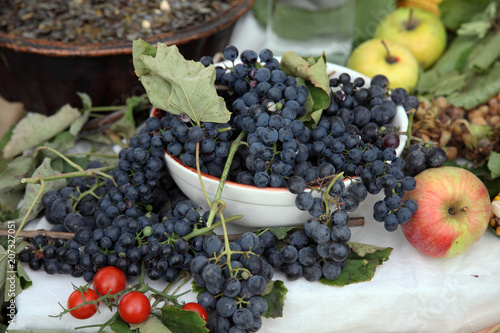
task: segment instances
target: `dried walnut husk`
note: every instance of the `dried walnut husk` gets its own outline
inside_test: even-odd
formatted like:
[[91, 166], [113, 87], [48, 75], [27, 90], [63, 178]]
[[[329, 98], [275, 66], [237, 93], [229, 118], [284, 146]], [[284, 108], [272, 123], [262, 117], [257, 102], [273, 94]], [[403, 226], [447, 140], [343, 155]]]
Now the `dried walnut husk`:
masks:
[[433, 141], [446, 150], [449, 159], [464, 158], [476, 164], [482, 163], [492, 151], [500, 151], [500, 93], [490, 99], [487, 103], [468, 110], [456, 107], [448, 103], [444, 97], [440, 97], [427, 101], [422, 101], [419, 108], [415, 114], [413, 130], [413, 135], [428, 141]]

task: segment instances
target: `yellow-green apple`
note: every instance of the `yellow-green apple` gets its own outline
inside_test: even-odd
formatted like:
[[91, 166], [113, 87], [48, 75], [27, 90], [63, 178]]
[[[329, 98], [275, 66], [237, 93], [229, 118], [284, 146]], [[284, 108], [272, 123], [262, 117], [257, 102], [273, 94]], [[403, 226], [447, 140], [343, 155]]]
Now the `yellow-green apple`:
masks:
[[413, 90], [417, 84], [420, 70], [418, 62], [410, 51], [400, 44], [389, 40], [385, 40], [378, 38], [374, 38], [366, 41], [359, 45], [351, 54], [347, 63], [347, 67], [366, 75], [372, 77], [378, 74], [383, 74], [388, 78], [391, 90], [398, 87], [404, 88], [409, 91]]
[[402, 230], [409, 243], [424, 255], [437, 258], [448, 258], [458, 256], [466, 251], [481, 238], [488, 226], [491, 212], [491, 204], [487, 189], [482, 181], [471, 172], [463, 168], [447, 166], [427, 169], [415, 176], [416, 188], [412, 191], [406, 193], [404, 199], [412, 199], [417, 202], [418, 208], [409, 221], [401, 225]]
[[445, 50], [447, 42], [446, 30], [440, 18], [434, 14], [421, 8], [400, 7], [383, 18], [377, 27], [374, 36], [380, 38], [393, 40], [407, 47], [414, 55], [423, 68], [426, 69], [433, 65]]

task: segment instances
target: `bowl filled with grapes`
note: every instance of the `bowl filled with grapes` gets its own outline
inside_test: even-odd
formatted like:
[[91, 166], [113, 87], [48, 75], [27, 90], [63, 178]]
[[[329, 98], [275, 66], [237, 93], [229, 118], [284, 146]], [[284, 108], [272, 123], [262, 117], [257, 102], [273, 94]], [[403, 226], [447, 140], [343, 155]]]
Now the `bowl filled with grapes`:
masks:
[[249, 49], [240, 53], [234, 46], [227, 46], [224, 52], [225, 61], [213, 64], [211, 57], [204, 57], [200, 61], [204, 68], [214, 70], [214, 88], [231, 114], [226, 121], [195, 122], [188, 114], [153, 106], [150, 123], [160, 122], [160, 140], [165, 152], [165, 163], [172, 178], [185, 195], [205, 209], [210, 209], [215, 201], [222, 208], [225, 219], [235, 215], [234, 223], [252, 228], [279, 227], [302, 225], [311, 218], [320, 219], [330, 216], [339, 211], [347, 212], [351, 217], [373, 215], [375, 202], [390, 196], [400, 197], [414, 185], [411, 178], [403, 172], [404, 162], [401, 156], [405, 146], [408, 123], [407, 111], [418, 106], [418, 102], [403, 89], [388, 90], [388, 80], [383, 75], [370, 78], [347, 68], [327, 62], [324, 58], [301, 58], [292, 53], [275, 58], [271, 50], [265, 49], [258, 53]]

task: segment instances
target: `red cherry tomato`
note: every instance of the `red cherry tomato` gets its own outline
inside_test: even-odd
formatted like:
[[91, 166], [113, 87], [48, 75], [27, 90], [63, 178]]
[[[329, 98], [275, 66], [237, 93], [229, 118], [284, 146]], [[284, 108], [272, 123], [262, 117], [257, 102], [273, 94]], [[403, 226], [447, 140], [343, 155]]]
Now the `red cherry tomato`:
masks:
[[151, 307], [150, 302], [147, 296], [139, 292], [135, 291], [131, 291], [123, 296], [120, 301], [118, 308], [119, 313], [122, 319], [126, 322], [130, 324], [137, 324], [142, 322], [146, 320], [149, 316]]
[[99, 270], [95, 275], [93, 281], [94, 287], [97, 292], [101, 295], [105, 295], [109, 292], [110, 295], [116, 294], [126, 288], [126, 283], [127, 283], [125, 274], [119, 268], [112, 266], [106, 266]]
[[193, 302], [188, 302], [190, 303], [186, 303], [182, 308], [182, 309], [192, 311], [198, 313], [203, 320], [207, 321], [207, 312], [204, 307], [197, 303]]
[[[97, 311], [97, 306], [94, 304], [88, 304], [80, 307], [69, 312], [74, 317], [78, 319], [86, 319], [92, 317]], [[67, 302], [67, 308], [70, 309], [77, 307], [83, 303], [82, 296], [80, 290], [74, 290], [70, 295]], [[99, 295], [95, 291], [91, 289], [87, 289], [87, 291], [84, 291], [83, 294], [85, 301], [93, 301], [99, 298]]]

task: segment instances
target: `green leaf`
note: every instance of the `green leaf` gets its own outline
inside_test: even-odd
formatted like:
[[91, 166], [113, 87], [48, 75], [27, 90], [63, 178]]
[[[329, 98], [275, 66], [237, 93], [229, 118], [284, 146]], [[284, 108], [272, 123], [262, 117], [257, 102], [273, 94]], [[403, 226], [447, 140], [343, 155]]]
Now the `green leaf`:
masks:
[[396, 1], [390, 0], [356, 0], [355, 16], [353, 32], [353, 47], [355, 47], [367, 40], [372, 38], [377, 26], [384, 17], [396, 9]]
[[206, 323], [196, 312], [185, 310], [172, 306], [166, 306], [161, 309], [161, 321], [170, 331], [174, 333], [197, 332], [210, 332], [206, 327]]
[[[23, 203], [20, 209], [19, 220], [23, 220], [29, 209], [35, 200], [41, 188], [41, 184], [37, 184], [27, 183], [26, 190]], [[33, 173], [32, 177], [55, 175], [60, 173], [54, 171], [51, 166], [51, 160], [47, 157], [40, 166]], [[55, 179], [57, 180], [45, 181], [45, 187], [43, 193], [45, 193], [51, 190], [58, 190], [66, 186], [66, 179]], [[27, 220], [29, 221], [36, 217], [36, 216], [43, 208], [40, 199], [35, 204]]]
[[[5, 222], [17, 219], [18, 217], [18, 212], [16, 209], [16, 205], [11, 204], [11, 202], [17, 202], [17, 204], [22, 196], [23, 192], [24, 191], [19, 191], [21, 195], [17, 195], [17, 192], [15, 193], [16, 197], [12, 201], [7, 195], [11, 193], [1, 194], [0, 195], [0, 222]], [[4, 229], [6, 225], [0, 225], [0, 229]]]
[[[51, 140], [42, 144], [44, 146], [51, 148], [60, 152], [65, 152], [75, 146], [75, 137], [68, 131], [63, 131], [59, 133]], [[58, 155], [48, 150], [41, 150], [37, 157], [36, 161], [41, 162], [45, 156], [54, 160], [61, 159]]]
[[266, 294], [261, 296], [268, 302], [268, 310], [264, 317], [269, 318], [275, 318], [282, 317], [283, 315], [284, 304], [288, 290], [284, 285], [283, 281], [277, 280], [272, 282], [272, 286], [271, 291]]
[[[495, 179], [500, 177], [500, 153], [496, 152], [491, 152], [488, 159], [488, 163], [487, 166], [491, 173], [491, 179]], [[500, 193], [500, 190], [497, 192]]]
[[473, 22], [469, 22], [463, 23], [457, 31], [457, 34], [463, 36], [476, 36], [481, 39], [483, 38], [491, 27], [491, 23], [482, 21], [471, 21]]
[[470, 109], [478, 105], [485, 103], [500, 91], [500, 62], [497, 62], [493, 67], [486, 72], [473, 78], [473, 81], [469, 82], [466, 91], [455, 92], [447, 97], [448, 102], [458, 107], [462, 107], [466, 109]]
[[1, 209], [6, 210], [12, 212], [16, 211], [20, 201], [24, 195], [24, 191], [25, 190], [21, 189], [19, 190], [13, 190], [2, 192], [0, 194], [0, 207]]
[[148, 43], [142, 40], [136, 40], [133, 44], [133, 60], [136, 73], [144, 87], [152, 104], [156, 107], [174, 114], [186, 113], [195, 123], [206, 122], [226, 123], [230, 118], [230, 113], [226, 108], [224, 99], [218, 95], [214, 85], [215, 79], [215, 66], [204, 67], [200, 62], [188, 61], [179, 53], [177, 46], [168, 46], [158, 42], [155, 58], [144, 53], [148, 50]]
[[348, 242], [351, 249], [350, 254], [346, 262], [346, 266], [342, 270], [340, 276], [335, 280], [328, 280], [323, 278], [319, 281], [326, 285], [337, 286], [344, 286], [349, 284], [368, 281], [372, 279], [375, 273], [377, 266], [389, 259], [389, 256], [392, 251], [392, 248], [383, 248], [370, 245], [352, 242]]
[[14, 266], [9, 266], [8, 259], [8, 254], [6, 249], [2, 246], [0, 246], [0, 288], [4, 293], [5, 291], [5, 286], [9, 272], [14, 270]]
[[9, 127], [9, 128], [3, 135], [0, 140], [0, 151], [4, 151], [3, 150], [5, 146], [11, 138], [12, 137], [12, 133], [15, 127], [15, 125], [13, 125]]
[[[72, 156], [67, 158], [84, 169], [88, 163], [88, 159], [83, 157], [76, 157]], [[74, 172], [75, 170], [75, 168], [74, 168], [67, 163], [65, 161], [62, 166], [61, 172], [64, 173], [70, 172]], [[52, 162], [51, 166], [54, 168], [54, 162]]]
[[0, 245], [0, 285], [3, 289], [3, 300], [8, 301], [21, 293], [23, 289], [25, 289], [32, 285], [31, 280], [25, 272], [19, 260], [14, 257], [16, 253], [16, 247], [12, 245], [8, 242], [7, 249]]
[[418, 86], [418, 91], [421, 93], [432, 93], [438, 96], [446, 96], [450, 94], [461, 90], [467, 85], [467, 81], [473, 76], [473, 73], [467, 72], [463, 74], [457, 71], [453, 70], [442, 74], [436, 71], [427, 72], [422, 75], [419, 81]]
[[18, 261], [16, 265], [17, 272], [17, 276], [19, 281], [20, 290], [22, 290], [26, 289], [32, 285], [33, 284], [31, 280], [25, 271], [20, 261]]
[[198, 283], [197, 285], [193, 279], [191, 283], [192, 287], [192, 289], [191, 287], [192, 292], [197, 294], [198, 295], [207, 290], [205, 287], [199, 286]]
[[52, 138], [62, 131], [70, 126], [80, 115], [78, 110], [68, 105], [65, 105], [55, 114], [49, 117], [36, 113], [28, 117], [21, 119], [14, 129], [11, 139], [6, 145], [4, 149], [4, 157], [8, 158], [16, 156], [27, 149], [38, 146], [40, 144]]
[[301, 118], [302, 121], [313, 127], [318, 123], [322, 113], [322, 110], [328, 107], [330, 103], [330, 94], [329, 79], [326, 66], [326, 61], [324, 55], [316, 58], [312, 57], [305, 58], [298, 56], [294, 51], [288, 51], [284, 53], [280, 63], [282, 68], [289, 73], [297, 77], [298, 84], [306, 85], [309, 91], [308, 99], [306, 105], [306, 112]]
[[131, 96], [133, 97], [128, 97], [126, 100], [126, 107], [124, 115], [128, 120], [132, 126], [136, 127], [134, 115], [134, 110], [138, 108], [144, 104], [145, 102], [144, 98], [140, 96]]
[[460, 25], [471, 20], [474, 16], [474, 15], [482, 13], [492, 0], [476, 0], [472, 1], [468, 0], [444, 0], [439, 4], [439, 8], [441, 12], [441, 18], [445, 26], [449, 29], [454, 31], [458, 29]]
[[288, 232], [294, 228], [292, 227], [277, 227], [275, 228], [270, 228], [269, 230], [276, 236], [278, 240], [280, 240], [284, 239], [287, 235]]
[[118, 316], [114, 317], [116, 318], [109, 326], [114, 333], [140, 333], [139, 329], [136, 329], [132, 330], [129, 324], [124, 321]]
[[323, 92], [329, 96], [330, 89], [329, 84], [329, 78], [326, 69], [326, 60], [324, 56], [318, 57], [316, 61], [312, 63], [312, 58], [305, 59], [297, 54], [293, 51], [288, 51], [283, 54], [280, 64], [280, 68], [282, 66], [288, 70], [292, 74], [305, 80], [306, 84], [309, 81], [312, 85], [323, 90]]
[[467, 60], [467, 69], [473, 69], [478, 68], [481, 70], [485, 70], [489, 68], [495, 61], [495, 60], [500, 59], [500, 33], [493, 33], [479, 43], [470, 54]]
[[171, 331], [162, 323], [160, 319], [153, 315], [150, 315], [148, 319], [145, 321], [139, 324], [131, 325], [131, 329], [139, 329], [139, 333], [155, 333], [160, 332], [165, 333], [169, 333], [173, 332]]
[[90, 109], [84, 111], [82, 115], [73, 122], [70, 127], [69, 132], [71, 135], [76, 136], [78, 135], [82, 128], [88, 120], [90, 115], [91, 111]]
[[442, 74], [451, 71], [456, 70], [461, 72], [468, 56], [471, 52], [476, 46], [478, 42], [476, 38], [468, 36], [457, 36], [453, 41], [447, 48], [443, 54], [431, 69], [424, 73], [432, 72], [436, 72]]
[[81, 92], [76, 92], [76, 94], [80, 97], [84, 111], [90, 110], [92, 107], [92, 102], [91, 98], [87, 93]]
[[11, 190], [17, 190], [22, 189], [26, 186], [21, 181], [33, 172], [33, 167], [31, 161], [31, 157], [21, 155], [15, 158], [10, 162], [9, 162], [6, 170], [0, 174], [0, 193], [4, 193]]

